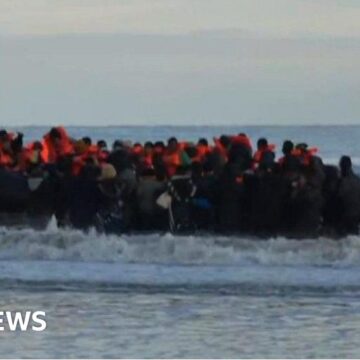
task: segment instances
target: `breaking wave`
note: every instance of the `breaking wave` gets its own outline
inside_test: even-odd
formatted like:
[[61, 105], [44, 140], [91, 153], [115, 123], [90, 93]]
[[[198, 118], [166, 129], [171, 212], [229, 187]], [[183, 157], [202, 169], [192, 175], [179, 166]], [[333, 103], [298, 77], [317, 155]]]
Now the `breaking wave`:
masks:
[[203, 236], [175, 236], [171, 234], [116, 235], [101, 235], [93, 231], [86, 234], [80, 231], [67, 229], [57, 229], [53, 223], [46, 230], [38, 231], [31, 229], [18, 229], [0, 228], [0, 260], [58, 260], [82, 262], [98, 262], [179, 265], [219, 265], [240, 266], [247, 265], [298, 266], [304, 265], [315, 266], [330, 266], [335, 267], [360, 266], [360, 237], [352, 236], [339, 240], [334, 240], [327, 238], [296, 240], [279, 237], [266, 240], [262, 240], [245, 237]]

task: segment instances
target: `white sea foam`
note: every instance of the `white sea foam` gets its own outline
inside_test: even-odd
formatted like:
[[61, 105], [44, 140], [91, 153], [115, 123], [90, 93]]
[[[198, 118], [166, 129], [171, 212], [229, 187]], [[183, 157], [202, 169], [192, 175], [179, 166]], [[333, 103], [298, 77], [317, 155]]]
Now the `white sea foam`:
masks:
[[200, 236], [175, 236], [170, 234], [128, 235], [117, 236], [113, 235], [101, 235], [92, 230], [87, 234], [80, 231], [67, 229], [57, 229], [56, 225], [51, 224], [45, 231], [37, 231], [30, 229], [16, 229], [0, 228], [0, 260], [60, 260], [89, 262], [93, 261], [102, 262], [173, 264], [196, 265], [246, 265], [251, 264], [297, 266], [301, 265], [320, 266], [360, 266], [360, 237], [352, 236], [339, 240], [334, 240], [326, 238], [297, 240], [282, 238], [275, 238], [267, 240], [254, 239], [246, 237]]

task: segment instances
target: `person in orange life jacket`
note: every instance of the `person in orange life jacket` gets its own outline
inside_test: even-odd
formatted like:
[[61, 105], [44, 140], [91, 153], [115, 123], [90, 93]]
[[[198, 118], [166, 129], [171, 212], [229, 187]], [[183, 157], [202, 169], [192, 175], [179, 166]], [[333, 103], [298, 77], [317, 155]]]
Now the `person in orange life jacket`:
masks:
[[246, 148], [248, 149], [250, 156], [252, 156], [252, 147], [251, 142], [248, 136], [244, 133], [240, 133], [236, 136], [232, 136], [231, 139], [232, 144], [241, 144]]
[[168, 144], [163, 156], [163, 161], [167, 169], [168, 176], [170, 177], [174, 175], [178, 167], [190, 165], [191, 161], [185, 151], [181, 149], [178, 142], [176, 138], [173, 137], [168, 140]]
[[220, 138], [216, 138], [216, 137], [213, 138], [215, 146], [214, 150], [215, 150], [217, 154], [221, 155], [222, 159], [223, 158], [226, 162], [228, 158], [228, 151], [231, 145], [231, 140], [229, 136], [225, 135], [221, 135]]
[[160, 172], [164, 172], [164, 170], [166, 174], [166, 168], [163, 160], [163, 156], [165, 151], [165, 145], [162, 141], [158, 141], [154, 143], [152, 160], [155, 171], [156, 171], [159, 169]]
[[164, 152], [166, 147], [165, 146], [164, 142], [162, 141], [158, 141], [154, 143], [154, 150], [153, 148], [154, 154], [158, 154], [162, 155]]
[[98, 163], [100, 162], [100, 150], [97, 144], [93, 144], [92, 140], [90, 137], [86, 136], [81, 139], [81, 140], [85, 146], [87, 148], [86, 149], [82, 155], [83, 158], [91, 157], [95, 159], [95, 162]]
[[0, 130], [0, 166], [8, 169], [15, 170], [15, 171], [19, 170], [19, 166], [21, 161], [21, 157], [23, 145], [23, 133], [9, 133], [5, 130]]
[[139, 143], [135, 143], [132, 148], [131, 152], [135, 155], [141, 156], [143, 152], [143, 146]]
[[107, 148], [107, 144], [104, 140], [100, 140], [97, 142], [98, 152], [98, 157], [100, 162], [106, 162], [107, 159], [109, 155], [109, 152]]
[[185, 152], [185, 150], [188, 146], [192, 146], [193, 144], [193, 143], [186, 141], [178, 141], [178, 147], [180, 150], [184, 150]]
[[211, 152], [211, 148], [208, 143], [207, 139], [203, 138], [200, 138], [196, 146], [198, 154], [198, 159], [200, 162], [204, 160], [209, 153]]
[[71, 154], [73, 151], [73, 146], [67, 134], [66, 130], [62, 127], [57, 127], [51, 129], [49, 133], [44, 136], [43, 143], [43, 150], [42, 155], [45, 161], [49, 163], [56, 163], [60, 157]]
[[228, 152], [228, 162], [230, 162], [234, 164], [239, 167], [240, 170], [244, 172], [252, 167], [252, 159], [251, 152], [248, 147], [247, 145], [242, 142], [232, 142]]
[[257, 150], [254, 155], [253, 158], [253, 160], [256, 167], [261, 161], [264, 154], [264, 153], [269, 152], [274, 152], [275, 148], [275, 145], [271, 144], [269, 146], [267, 139], [265, 138], [260, 138], [257, 142]]
[[92, 145], [92, 139], [90, 137], [86, 136], [81, 139], [86, 146], [88, 147]]
[[260, 176], [265, 173], [270, 173], [277, 170], [278, 168], [277, 164], [278, 165], [275, 161], [275, 156], [274, 152], [268, 151], [263, 153], [261, 160], [258, 167], [256, 171]]
[[11, 149], [17, 163], [20, 159], [20, 156], [22, 152], [23, 148], [23, 141], [24, 135], [20, 132], [16, 132], [18, 133], [9, 134], [10, 140]]
[[83, 137], [83, 139], [76, 141], [74, 145], [74, 155], [72, 163], [72, 175], [77, 176], [81, 173], [82, 170], [85, 165], [87, 156], [87, 153], [89, 145], [85, 142]]
[[114, 152], [118, 150], [122, 150], [123, 149], [123, 145], [121, 140], [115, 140], [112, 145], [112, 152]]
[[97, 143], [98, 148], [102, 151], [108, 151], [107, 144], [105, 140], [98, 140]]
[[[74, 159], [74, 175], [78, 175], [80, 170], [85, 164], [87, 159], [91, 158], [95, 164], [99, 165], [100, 164], [105, 162], [110, 154], [102, 149], [106, 149], [106, 143], [102, 140], [95, 145], [93, 145], [90, 138], [86, 138], [86, 137], [76, 143], [75, 148], [75, 153], [76, 155]], [[104, 143], [105, 143], [105, 147], [104, 148]]]
[[83, 157], [89, 156], [98, 157], [99, 149], [98, 145], [93, 143], [92, 139], [88, 136], [86, 136], [77, 142], [80, 142], [84, 148], [84, 150], [81, 155], [85, 156]]
[[19, 170], [19, 167], [21, 160], [23, 149], [23, 135], [20, 131], [16, 133], [10, 134], [11, 148], [12, 154], [14, 161], [14, 165], [16, 168], [16, 170]]
[[283, 143], [282, 150], [283, 155], [278, 161], [279, 167], [280, 165], [281, 170], [287, 173], [293, 173], [297, 172], [300, 168], [300, 163], [299, 158], [295, 155], [294, 154], [294, 146], [293, 142], [289, 140], [285, 140]]
[[286, 161], [286, 159], [293, 155], [294, 146], [293, 142], [289, 140], [285, 140], [283, 143], [282, 150], [283, 155], [278, 161], [278, 162], [280, 166], [283, 166]]
[[129, 153], [131, 163], [134, 165], [135, 169], [139, 170], [141, 166], [141, 160], [143, 156], [144, 151], [143, 146], [139, 143], [135, 143], [132, 145], [127, 147], [127, 150]]
[[1, 130], [0, 133], [0, 166], [3, 167], [7, 168], [11, 168], [16, 164], [16, 160], [12, 144], [13, 139], [14, 135], [9, 133], [5, 130]]
[[190, 158], [191, 162], [192, 163], [197, 162], [201, 162], [202, 160], [201, 156], [200, 156], [198, 148], [195, 145], [189, 144], [184, 149], [189, 158]]
[[154, 144], [151, 142], [149, 141], [144, 144], [143, 152], [142, 156], [140, 160], [142, 168], [147, 169], [153, 169], [153, 162], [154, 148]]
[[20, 170], [28, 173], [32, 173], [35, 171], [42, 171], [42, 167], [45, 163], [45, 162], [42, 156], [43, 145], [40, 141], [36, 141], [26, 146], [22, 151], [20, 163]]
[[317, 153], [318, 149], [316, 148], [309, 148], [307, 144], [305, 143], [300, 143], [298, 144], [297, 144], [293, 153], [299, 160], [301, 165], [304, 166], [309, 166], [311, 162], [313, 156]]

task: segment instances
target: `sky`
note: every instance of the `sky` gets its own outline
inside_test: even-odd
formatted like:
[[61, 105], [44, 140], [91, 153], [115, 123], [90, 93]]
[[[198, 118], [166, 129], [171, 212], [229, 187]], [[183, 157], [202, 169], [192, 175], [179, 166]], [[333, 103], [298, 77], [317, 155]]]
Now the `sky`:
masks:
[[62, 124], [67, 125], [155, 125], [162, 124], [177, 125], [266, 124], [270, 125], [325, 124], [360, 124], [360, 0], [30, 0], [0, 0], [0, 123], [5, 126]]

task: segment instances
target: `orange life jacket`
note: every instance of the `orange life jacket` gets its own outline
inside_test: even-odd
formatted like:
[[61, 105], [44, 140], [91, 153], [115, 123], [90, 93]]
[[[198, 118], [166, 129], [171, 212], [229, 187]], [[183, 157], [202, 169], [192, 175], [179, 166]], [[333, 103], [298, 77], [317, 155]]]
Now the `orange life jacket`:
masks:
[[154, 154], [160, 155], [163, 154], [164, 150], [161, 146], [155, 146], [154, 149]]
[[181, 164], [181, 152], [180, 148], [179, 150], [175, 152], [170, 154], [166, 152], [165, 153], [163, 156], [163, 161], [165, 166], [167, 170], [168, 176], [170, 177], [174, 175], [177, 169]]
[[205, 157], [205, 156], [211, 152], [211, 148], [212, 147], [200, 144], [196, 146], [198, 155], [196, 157], [201, 163]]
[[55, 148], [55, 144], [51, 141], [49, 133], [44, 136], [42, 143], [43, 149], [41, 154], [46, 163], [55, 163], [60, 157], [65, 155], [72, 154], [74, 150], [73, 145], [70, 140], [66, 131], [63, 127], [57, 127], [58, 132], [60, 133], [61, 137], [59, 145]]
[[[0, 166], [9, 168], [14, 165], [14, 161], [15, 162], [11, 154], [10, 154], [5, 150], [4, 145], [2, 142], [0, 145]], [[8, 138], [10, 142], [10, 136], [8, 133]]]
[[98, 155], [98, 159], [100, 163], [106, 162], [109, 156], [109, 152], [106, 150], [99, 150]]
[[153, 157], [151, 153], [147, 155], [144, 155], [143, 159], [142, 157], [142, 162], [145, 167], [148, 168], [153, 168]]
[[83, 155], [78, 155], [80, 156], [76, 156], [73, 158], [72, 167], [72, 175], [77, 176], [79, 175], [85, 164], [85, 160]]
[[301, 149], [294, 149], [292, 153], [294, 156], [298, 157], [302, 165], [307, 166], [309, 166], [311, 162], [312, 157], [318, 152], [318, 148], [314, 147], [312, 148], [306, 149], [305, 151]]
[[23, 148], [20, 156], [20, 160], [19, 167], [21, 171], [26, 171], [30, 165], [34, 165], [43, 163], [45, 162], [42, 156], [42, 151], [37, 152], [37, 151], [34, 146], [36, 145], [33, 143], [29, 144]]
[[225, 147], [223, 145], [220, 141], [220, 139], [214, 137], [214, 141], [215, 147], [214, 145], [214, 150], [218, 151], [223, 158], [227, 161], [228, 159], [228, 149]]
[[189, 143], [185, 141], [182, 141], [178, 143], [179, 149], [184, 150], [185, 150], [185, 148], [189, 146]]
[[12, 156], [5, 152], [1, 149], [0, 150], [0, 166], [3, 167], [9, 168], [13, 166], [14, 162], [14, 158], [13, 160]]
[[143, 151], [143, 147], [140, 145], [135, 145], [134, 147], [133, 145], [132, 152], [133, 154], [137, 155], [141, 155]]
[[252, 147], [250, 139], [245, 135], [238, 135], [236, 136], [232, 136], [231, 139], [232, 143], [238, 144], [242, 144], [243, 145], [248, 149], [251, 151], [252, 151]]

